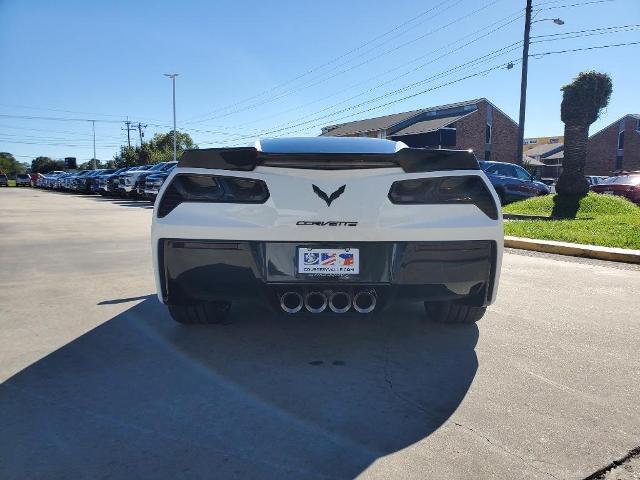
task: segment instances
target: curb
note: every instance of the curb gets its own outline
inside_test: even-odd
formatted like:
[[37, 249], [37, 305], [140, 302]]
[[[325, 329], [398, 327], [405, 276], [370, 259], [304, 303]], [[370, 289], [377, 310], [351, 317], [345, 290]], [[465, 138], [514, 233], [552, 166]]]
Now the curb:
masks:
[[503, 219], [506, 220], [545, 220], [550, 221], [555, 220], [559, 220], [558, 218], [546, 216], [538, 215], [531, 215], [517, 214], [503, 213]]
[[504, 241], [505, 247], [571, 256], [629, 263], [640, 264], [640, 250], [627, 249], [597, 246], [545, 240], [541, 240], [509, 236], [505, 236]]

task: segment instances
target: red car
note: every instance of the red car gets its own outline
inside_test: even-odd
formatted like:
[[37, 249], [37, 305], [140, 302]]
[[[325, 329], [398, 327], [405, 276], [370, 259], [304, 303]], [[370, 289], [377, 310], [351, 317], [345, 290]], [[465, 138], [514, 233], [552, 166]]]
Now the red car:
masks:
[[623, 196], [640, 206], [640, 171], [622, 174], [608, 178], [601, 183], [590, 187], [590, 190], [596, 193]]

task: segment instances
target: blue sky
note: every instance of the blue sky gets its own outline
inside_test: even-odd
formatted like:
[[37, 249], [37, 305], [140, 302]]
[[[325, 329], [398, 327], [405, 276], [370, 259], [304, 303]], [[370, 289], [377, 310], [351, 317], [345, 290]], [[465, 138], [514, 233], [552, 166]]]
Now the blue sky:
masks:
[[[504, 68], [510, 59], [518, 62], [525, 0], [363, 0], [311, 2], [289, 1], [200, 1], [168, 2], [0, 0], [0, 116], [0, 135], [0, 151], [10, 151], [24, 162], [37, 155], [88, 159], [92, 157], [91, 124], [85, 119], [96, 119], [97, 158], [110, 160], [127, 137], [122, 120], [146, 123], [145, 136], [171, 128], [171, 85], [164, 72], [177, 72], [178, 128], [188, 131], [201, 147], [247, 145], [254, 136], [317, 135], [324, 125], [486, 96], [515, 120], [519, 111], [520, 65]], [[564, 129], [559, 117], [560, 87], [582, 70], [593, 69], [611, 74], [615, 88], [609, 108], [592, 128], [592, 133], [627, 113], [640, 113], [640, 45], [534, 57], [530, 62], [526, 136], [560, 135]], [[547, 20], [533, 24], [532, 37], [588, 30], [584, 34], [534, 38], [530, 53], [537, 53], [640, 41], [640, 27], [593, 31], [598, 28], [640, 25], [640, 0], [534, 0], [536, 19], [561, 17], [566, 23], [560, 27]], [[15, 116], [75, 119], [66, 121]], [[138, 142], [137, 132], [132, 132], [133, 144]]]

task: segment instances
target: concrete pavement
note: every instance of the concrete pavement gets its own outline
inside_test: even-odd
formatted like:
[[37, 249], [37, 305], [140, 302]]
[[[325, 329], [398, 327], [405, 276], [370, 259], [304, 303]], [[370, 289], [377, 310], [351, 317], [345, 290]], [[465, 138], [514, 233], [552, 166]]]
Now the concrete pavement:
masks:
[[386, 313], [368, 318], [320, 319], [275, 316], [256, 305], [235, 305], [228, 325], [185, 327], [174, 323], [154, 297], [148, 239], [151, 211], [146, 203], [7, 188], [0, 192], [0, 384], [0, 478], [538, 478], [584, 478], [640, 444], [640, 298], [640, 270], [635, 266], [544, 255], [506, 254], [497, 302], [477, 326], [443, 326], [426, 322], [421, 305], [401, 305]]

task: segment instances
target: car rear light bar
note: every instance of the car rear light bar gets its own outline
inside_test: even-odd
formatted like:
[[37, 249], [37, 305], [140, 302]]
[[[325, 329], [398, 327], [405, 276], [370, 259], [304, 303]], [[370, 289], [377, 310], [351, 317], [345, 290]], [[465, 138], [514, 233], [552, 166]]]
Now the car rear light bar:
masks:
[[489, 189], [480, 176], [474, 175], [466, 175], [462, 176], [449, 176], [430, 178], [420, 178], [397, 181], [393, 183], [388, 194], [390, 201], [395, 204], [409, 205], [442, 204], [472, 204], [476, 206], [491, 219], [497, 220], [498, 212], [496, 203]]
[[269, 192], [266, 184], [263, 180], [228, 176], [222, 176], [195, 174], [178, 174], [173, 179], [164, 193], [158, 208], [157, 217], [163, 218], [181, 203], [227, 203], [260, 204], [265, 203], [269, 197]]

